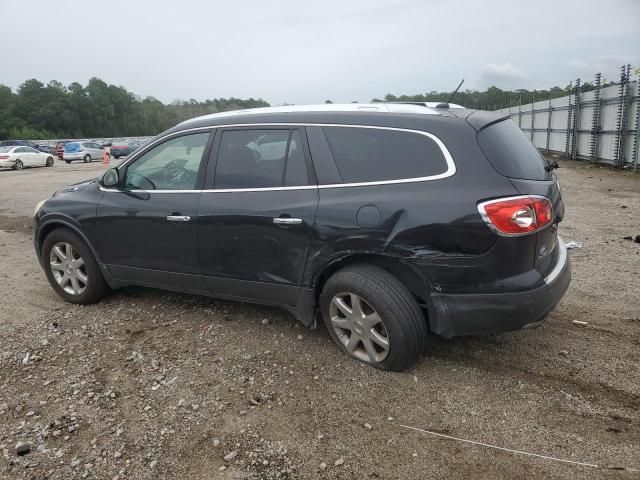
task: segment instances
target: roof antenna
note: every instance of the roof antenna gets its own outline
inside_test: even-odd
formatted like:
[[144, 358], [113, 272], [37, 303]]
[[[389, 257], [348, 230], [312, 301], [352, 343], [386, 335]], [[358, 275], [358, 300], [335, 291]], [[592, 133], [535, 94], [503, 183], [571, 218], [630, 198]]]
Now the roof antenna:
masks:
[[440, 103], [436, 105], [436, 108], [449, 108], [450, 104], [454, 97], [457, 93], [464, 82], [464, 78], [463, 78], [457, 87], [452, 93], [447, 101], [447, 102]]

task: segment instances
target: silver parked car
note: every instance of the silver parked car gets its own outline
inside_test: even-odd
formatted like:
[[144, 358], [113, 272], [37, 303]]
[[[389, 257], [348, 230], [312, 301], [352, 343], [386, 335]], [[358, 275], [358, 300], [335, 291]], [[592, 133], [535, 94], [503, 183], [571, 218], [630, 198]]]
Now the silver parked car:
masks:
[[76, 141], [67, 143], [64, 147], [63, 160], [67, 163], [77, 160], [82, 160], [86, 163], [96, 159], [101, 160], [103, 158], [105, 151], [104, 147], [95, 142], [85, 141]]

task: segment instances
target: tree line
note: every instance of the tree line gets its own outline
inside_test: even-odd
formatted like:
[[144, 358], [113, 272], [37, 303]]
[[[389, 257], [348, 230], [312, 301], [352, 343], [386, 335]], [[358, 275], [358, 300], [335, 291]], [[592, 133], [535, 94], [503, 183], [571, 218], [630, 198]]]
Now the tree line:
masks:
[[186, 101], [178, 100], [165, 104], [153, 97], [141, 98], [123, 87], [109, 84], [97, 78], [92, 78], [85, 87], [76, 82], [66, 86], [54, 80], [45, 85], [37, 79], [30, 79], [21, 84], [15, 92], [7, 86], [0, 84], [0, 138], [26, 139], [78, 138], [122, 137], [154, 135], [188, 118], [223, 111], [269, 106], [263, 99], [219, 98], [200, 102], [194, 99]]
[[[563, 88], [555, 86], [549, 89], [533, 90], [522, 89], [512, 90], [502, 90], [494, 85], [483, 91], [465, 89], [456, 93], [452, 102], [471, 109], [494, 110], [511, 106], [517, 108], [518, 104], [527, 104], [532, 102], [558, 98], [575, 93], [575, 87], [570, 84]], [[451, 96], [452, 92], [443, 92], [431, 91], [425, 94], [409, 95], [386, 94], [383, 99], [375, 98], [371, 102], [447, 102]], [[587, 92], [597, 88], [590, 82], [584, 82], [580, 88], [581, 93]], [[604, 82], [601, 87], [614, 86], [616, 82]]]
[[[179, 100], [166, 104], [151, 96], [141, 98], [123, 87], [109, 84], [97, 78], [91, 78], [86, 86], [76, 82], [67, 86], [55, 80], [45, 84], [35, 79], [30, 79], [21, 84], [15, 93], [10, 87], [0, 84], [0, 139], [10, 138], [19, 139], [86, 138], [141, 136], [154, 135], [188, 118], [223, 111], [270, 106], [262, 99], [219, 98], [202, 101], [191, 99], [187, 101]], [[544, 99], [561, 97], [573, 92], [569, 86], [562, 88], [556, 86], [546, 90], [504, 90], [493, 86], [484, 91], [466, 90], [457, 93], [452, 101], [468, 108], [493, 110]], [[383, 99], [375, 98], [371, 102], [446, 102], [452, 93], [431, 91], [423, 94], [398, 96], [388, 93]], [[584, 92], [595, 88], [591, 83], [585, 83], [580, 90]]]

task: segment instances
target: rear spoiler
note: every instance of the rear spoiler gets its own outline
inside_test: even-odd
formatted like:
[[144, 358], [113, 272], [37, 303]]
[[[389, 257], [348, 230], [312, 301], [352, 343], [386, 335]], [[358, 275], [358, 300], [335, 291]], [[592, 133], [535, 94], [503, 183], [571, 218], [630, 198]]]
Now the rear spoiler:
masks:
[[499, 113], [494, 112], [490, 111], [479, 110], [475, 110], [470, 113], [466, 118], [467, 123], [468, 123], [478, 132], [487, 127], [494, 124], [510, 118], [509, 114]]

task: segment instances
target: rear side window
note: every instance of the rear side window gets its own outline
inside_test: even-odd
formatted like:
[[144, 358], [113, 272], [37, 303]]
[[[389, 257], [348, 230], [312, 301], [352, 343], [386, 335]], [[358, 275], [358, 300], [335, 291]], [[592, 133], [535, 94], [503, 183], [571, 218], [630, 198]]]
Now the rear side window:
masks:
[[434, 176], [447, 172], [447, 164], [442, 151], [435, 141], [423, 134], [405, 131], [358, 127], [325, 127], [324, 131], [343, 183], [352, 183], [393, 180]]
[[307, 169], [299, 131], [295, 130], [236, 130], [224, 131], [221, 137], [217, 160], [215, 175], [215, 188], [224, 189], [253, 188], [267, 188], [306, 185], [308, 181]]
[[80, 143], [72, 142], [71, 143], [67, 143], [64, 147], [64, 151], [69, 152], [77, 152], [81, 150], [81, 146]]
[[549, 175], [544, 168], [547, 164], [543, 157], [518, 126], [509, 120], [504, 120], [481, 130], [478, 135], [478, 142], [485, 155], [498, 173], [507, 177], [531, 180], [547, 180]]

